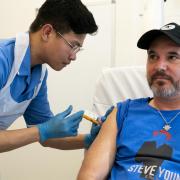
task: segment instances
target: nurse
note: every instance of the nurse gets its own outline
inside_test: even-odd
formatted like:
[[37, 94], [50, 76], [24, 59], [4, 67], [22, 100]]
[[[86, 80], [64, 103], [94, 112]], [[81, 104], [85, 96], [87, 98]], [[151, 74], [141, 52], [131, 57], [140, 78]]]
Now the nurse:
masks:
[[[91, 138], [91, 134], [86, 135], [77, 135], [77, 130], [83, 114], [85, 112], [81, 111], [71, 114], [72, 106], [69, 106], [65, 111], [55, 115], [53, 115], [50, 109], [47, 94], [47, 87], [46, 83], [47, 75], [47, 70], [45, 64], [47, 64], [54, 70], [59, 71], [76, 59], [76, 54], [81, 50], [86, 34], [91, 34], [97, 31], [97, 26], [93, 16], [80, 0], [46, 0], [40, 8], [36, 18], [30, 27], [29, 32], [17, 34], [15, 38], [3, 40], [0, 41], [0, 152], [9, 151], [26, 145], [38, 141], [44, 146], [60, 149], [78, 149], [87, 146]], [[13, 130], [6, 130], [16, 119], [23, 115], [28, 128]], [[65, 139], [64, 137], [70, 137]]]

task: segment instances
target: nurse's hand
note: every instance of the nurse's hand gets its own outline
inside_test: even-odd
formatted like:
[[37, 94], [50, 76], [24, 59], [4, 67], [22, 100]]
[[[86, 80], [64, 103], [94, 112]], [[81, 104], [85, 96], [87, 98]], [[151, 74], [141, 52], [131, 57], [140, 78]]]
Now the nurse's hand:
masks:
[[71, 115], [69, 115], [72, 111], [72, 106], [69, 106], [64, 112], [60, 113], [53, 117], [48, 121], [41, 124], [38, 124], [37, 126], [39, 130], [40, 137], [40, 141], [41, 143], [51, 138], [61, 138], [65, 137], [76, 136], [80, 121], [82, 120], [82, 117], [84, 113], [84, 111], [80, 111], [75, 113]]
[[100, 123], [100, 125], [92, 124], [92, 125], [91, 129], [90, 134], [85, 135], [84, 141], [85, 147], [85, 149], [88, 149], [95, 139], [99, 132], [101, 128], [102, 123], [106, 120], [108, 116], [112, 111], [114, 108], [114, 106], [112, 106], [106, 111], [105, 115], [98, 118]]

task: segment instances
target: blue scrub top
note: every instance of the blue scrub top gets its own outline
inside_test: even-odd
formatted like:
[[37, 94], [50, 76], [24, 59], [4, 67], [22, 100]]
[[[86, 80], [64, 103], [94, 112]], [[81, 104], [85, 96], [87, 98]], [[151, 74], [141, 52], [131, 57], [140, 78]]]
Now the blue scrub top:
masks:
[[[31, 99], [34, 93], [34, 89], [37, 84], [39, 83], [41, 75], [42, 65], [37, 65], [32, 68], [31, 67], [31, 62], [30, 47], [28, 47], [28, 48], [18, 73], [15, 77], [10, 87], [10, 92], [13, 99], [18, 103], [22, 102], [23, 101]], [[24, 115], [25, 120], [27, 125], [33, 125], [47, 121], [50, 117], [54, 116], [53, 115], [50, 109], [49, 104], [47, 97], [47, 86], [46, 82], [47, 78], [47, 70], [46, 73], [45, 78], [44, 78], [40, 89], [37, 96], [33, 99], [28, 107], [25, 112]], [[4, 87], [7, 81], [10, 74], [14, 59], [15, 38], [12, 39], [5, 40], [1, 40], [0, 43], [0, 90]]]

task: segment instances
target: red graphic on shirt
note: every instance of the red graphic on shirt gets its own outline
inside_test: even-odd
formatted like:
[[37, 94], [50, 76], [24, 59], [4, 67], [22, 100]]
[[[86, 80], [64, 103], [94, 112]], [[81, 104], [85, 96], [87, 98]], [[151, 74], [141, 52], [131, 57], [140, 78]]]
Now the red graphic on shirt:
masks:
[[157, 136], [159, 134], [164, 134], [166, 136], [166, 140], [170, 140], [172, 138], [171, 134], [167, 131], [162, 129], [163, 130], [158, 131], [154, 131], [153, 134], [155, 136]]

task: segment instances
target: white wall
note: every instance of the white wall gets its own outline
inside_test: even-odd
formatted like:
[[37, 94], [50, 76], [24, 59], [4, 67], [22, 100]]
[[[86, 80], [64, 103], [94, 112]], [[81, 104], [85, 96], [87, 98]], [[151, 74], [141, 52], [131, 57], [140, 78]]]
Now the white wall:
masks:
[[146, 62], [146, 52], [139, 49], [138, 49], [136, 45], [139, 38], [144, 32], [153, 28], [159, 28], [162, 24], [162, 10], [163, 0], [129, 0], [125, 1], [121, 0], [117, 0], [116, 21], [116, 49], [115, 62], [115, 66], [130, 65], [130, 66], [135, 65], [144, 65]]
[[164, 19], [164, 23], [175, 22], [179, 24], [180, 24], [180, 10], [179, 12], [180, 5], [180, 1], [178, 0], [167, 0], [166, 4], [165, 2], [164, 11], [165, 15]]
[[15, 0], [17, 1], [11, 0], [7, 1], [5, 0], [1, 0], [0, 13], [1, 26], [0, 35], [1, 39], [3, 37], [14, 37], [15, 33], [28, 30], [30, 23], [32, 22], [36, 15], [35, 8], [40, 6], [44, 1], [45, 0], [33, 0], [29, 1], [25, 0]]
[[[49, 90], [49, 98], [52, 109], [55, 113], [61, 111], [71, 103], [75, 110], [84, 109], [91, 109], [92, 102], [92, 98], [94, 90], [95, 82], [100, 73], [102, 68], [108, 66], [116, 66], [145, 64], [146, 57], [145, 52], [136, 48], [136, 43], [140, 35], [145, 31], [151, 28], [160, 26], [162, 22], [179, 21], [179, 10], [180, 4], [179, 0], [167, 0], [164, 9], [165, 15], [162, 20], [162, 0], [116, 0], [116, 7], [111, 0], [83, 0], [93, 12], [99, 26], [99, 32], [95, 37], [88, 36], [84, 46], [85, 50], [78, 55], [78, 59], [62, 71], [57, 73], [49, 68], [49, 76], [48, 80]], [[80, 166], [83, 155], [83, 150], [71, 151], [60, 151], [42, 147], [37, 143], [9, 152], [0, 154], [0, 180], [30, 180], [34, 179], [53, 180], [74, 180]], [[1, 0], [0, 13], [1, 27], [0, 34], [0, 38], [11, 37], [20, 31], [26, 31], [35, 16], [35, 8], [38, 8], [45, 0], [33, 0], [29, 1], [25, 0]], [[86, 132], [89, 128], [90, 123], [83, 121], [79, 132]], [[25, 124], [21, 118], [10, 128], [22, 128]]]

